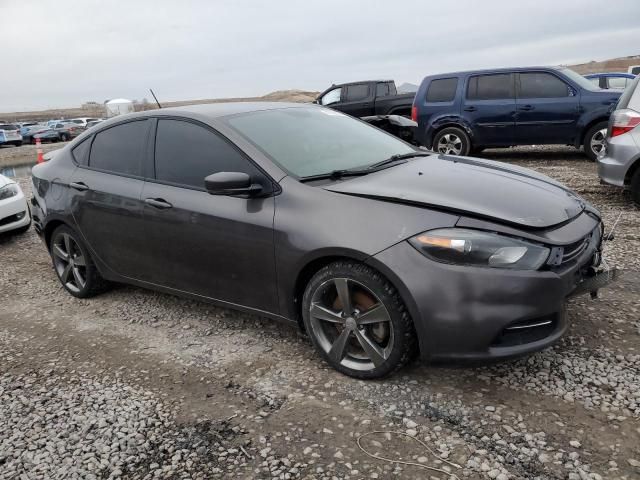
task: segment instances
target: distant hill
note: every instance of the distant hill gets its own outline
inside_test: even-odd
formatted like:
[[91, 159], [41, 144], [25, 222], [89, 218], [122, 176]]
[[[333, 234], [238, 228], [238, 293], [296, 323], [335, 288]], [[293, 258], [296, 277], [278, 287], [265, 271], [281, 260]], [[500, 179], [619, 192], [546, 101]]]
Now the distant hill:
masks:
[[413, 84], [405, 82], [398, 86], [397, 85], [397, 89], [398, 93], [415, 93], [418, 89], [418, 85]]
[[600, 61], [593, 61], [586, 63], [574, 65], [569, 65], [568, 67], [580, 74], [611, 72], [627, 72], [630, 66], [640, 65], [640, 55], [636, 55], [632, 56], [622, 57]]

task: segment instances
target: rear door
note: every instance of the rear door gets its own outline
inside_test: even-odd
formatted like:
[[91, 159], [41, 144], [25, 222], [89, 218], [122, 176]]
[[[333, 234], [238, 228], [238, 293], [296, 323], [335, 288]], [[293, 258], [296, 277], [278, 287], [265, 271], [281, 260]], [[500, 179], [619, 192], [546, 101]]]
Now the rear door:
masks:
[[143, 265], [140, 254], [145, 248], [145, 234], [142, 221], [142, 204], [140, 198], [144, 182], [142, 172], [143, 159], [147, 152], [147, 145], [151, 121], [144, 119], [119, 124], [101, 131], [75, 147], [72, 153], [78, 165], [71, 178], [70, 185], [72, 214], [78, 229], [96, 256], [118, 275], [139, 279]]
[[375, 98], [375, 83], [360, 83], [356, 84], [351, 84], [343, 86], [342, 97], [341, 103], [333, 107], [339, 110], [355, 117], [362, 117], [374, 114]]
[[273, 235], [274, 199], [270, 194], [260, 198], [245, 198], [211, 195], [204, 188], [204, 178], [211, 174], [224, 171], [249, 173], [255, 183], [260, 183], [267, 193], [273, 190], [271, 180], [233, 144], [208, 126], [183, 119], [163, 118], [157, 120], [154, 169], [143, 188], [145, 236], [145, 260], [148, 264], [144, 280], [158, 285], [215, 299], [272, 312], [278, 312]]
[[512, 145], [515, 140], [515, 111], [516, 105], [515, 98], [514, 75], [510, 73], [471, 75], [467, 80], [461, 111], [461, 116], [471, 127], [474, 133], [472, 141], [475, 146], [505, 146]]
[[564, 80], [551, 72], [539, 71], [519, 72], [517, 80], [517, 92], [516, 139], [518, 144], [554, 144], [561, 143], [572, 144], [578, 132], [577, 124], [580, 114], [580, 100], [577, 91]]

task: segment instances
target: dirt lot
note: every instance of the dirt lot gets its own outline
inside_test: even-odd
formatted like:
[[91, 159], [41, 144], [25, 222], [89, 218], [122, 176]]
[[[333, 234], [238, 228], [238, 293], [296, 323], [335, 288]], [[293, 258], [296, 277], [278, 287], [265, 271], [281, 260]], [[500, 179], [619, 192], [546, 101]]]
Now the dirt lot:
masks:
[[[621, 191], [598, 184], [594, 165], [570, 148], [493, 150], [484, 156], [529, 167], [563, 181], [599, 207], [610, 226], [622, 212], [614, 241], [606, 245], [607, 262], [625, 269], [625, 277], [594, 302], [583, 296], [570, 301], [570, 331], [557, 346], [519, 361], [483, 367], [411, 365], [392, 378], [374, 382], [354, 381], [326, 367], [298, 331], [260, 318], [162, 294], [122, 286], [92, 300], [77, 300], [65, 293], [55, 277], [49, 257], [35, 233], [0, 237], [0, 478], [287, 478], [326, 479], [359, 478], [640, 479], [640, 212]], [[388, 431], [406, 433], [408, 437], [379, 432], [361, 439], [362, 448], [373, 454], [413, 464], [395, 464], [367, 456], [356, 444], [360, 434]], [[0, 148], [0, 167], [5, 156], [19, 156], [17, 148]], [[21, 176], [20, 182], [28, 192], [29, 178]], [[440, 459], [414, 440], [424, 441]], [[36, 156], [25, 146], [24, 155]]]

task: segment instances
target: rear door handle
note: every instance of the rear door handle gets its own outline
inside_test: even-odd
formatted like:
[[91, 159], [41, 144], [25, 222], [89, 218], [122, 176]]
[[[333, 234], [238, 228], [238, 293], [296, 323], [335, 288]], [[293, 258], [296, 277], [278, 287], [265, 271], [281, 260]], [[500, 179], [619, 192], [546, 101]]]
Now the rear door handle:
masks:
[[465, 107], [464, 110], [465, 111], [469, 112], [473, 112], [477, 110], [478, 109], [474, 106], [467, 106], [469, 107]]
[[518, 107], [518, 109], [522, 111], [529, 111], [534, 110], [535, 107], [531, 105], [523, 105]]
[[69, 185], [72, 188], [79, 191], [85, 191], [89, 189], [89, 188], [85, 183], [81, 182], [70, 182]]
[[162, 199], [154, 198], [145, 198], [145, 203], [159, 209], [167, 209], [172, 208], [172, 204]]

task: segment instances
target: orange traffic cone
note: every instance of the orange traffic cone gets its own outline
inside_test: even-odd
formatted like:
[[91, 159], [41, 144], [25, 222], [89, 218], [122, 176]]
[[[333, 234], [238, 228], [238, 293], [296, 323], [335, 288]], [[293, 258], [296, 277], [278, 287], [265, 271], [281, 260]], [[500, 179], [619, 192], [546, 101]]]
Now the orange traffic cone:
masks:
[[36, 138], [37, 156], [37, 164], [44, 163], [43, 151], [42, 151], [40, 138]]

